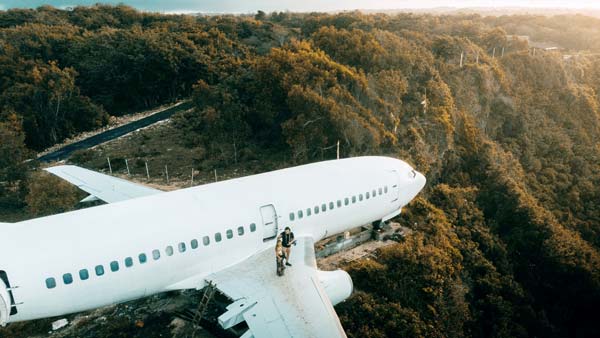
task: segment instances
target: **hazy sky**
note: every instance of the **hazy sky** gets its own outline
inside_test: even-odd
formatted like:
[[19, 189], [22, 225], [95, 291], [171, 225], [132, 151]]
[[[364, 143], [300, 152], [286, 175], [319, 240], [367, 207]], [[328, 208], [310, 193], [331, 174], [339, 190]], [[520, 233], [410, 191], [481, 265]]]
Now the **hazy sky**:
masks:
[[268, 12], [273, 11], [322, 11], [364, 9], [391, 9], [414, 8], [449, 7], [540, 7], [563, 8], [589, 8], [600, 9], [600, 1], [594, 0], [498, 0], [494, 1], [488, 0], [373, 0], [274, 0], [270, 1], [264, 0], [219, 0], [215, 1], [203, 0], [119, 0], [115, 1], [109, 0], [0, 0], [0, 9], [5, 9], [17, 7], [37, 7], [44, 4], [48, 4], [61, 8], [79, 5], [89, 5], [100, 2], [105, 3], [123, 3], [142, 10], [164, 12], [223, 12], [244, 13], [255, 12], [260, 9]]

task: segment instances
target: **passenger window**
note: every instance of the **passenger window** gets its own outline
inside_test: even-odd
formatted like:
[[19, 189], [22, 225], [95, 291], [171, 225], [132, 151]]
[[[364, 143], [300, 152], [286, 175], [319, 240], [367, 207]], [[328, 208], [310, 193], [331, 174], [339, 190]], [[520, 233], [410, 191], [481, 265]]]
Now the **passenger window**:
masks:
[[146, 263], [147, 259], [146, 255], [143, 253], [141, 254], [139, 254], [138, 259], [139, 257], [139, 262], [142, 264]]
[[158, 260], [160, 257], [160, 251], [156, 249], [154, 251], [153, 249], [152, 255], [154, 260]]
[[344, 204], [347, 205], [349, 204], [349, 199], [347, 198], [344, 199]]
[[319, 208], [320, 207], [316, 206], [314, 208], [314, 214], [318, 214], [319, 212]]
[[366, 199], [369, 199], [370, 197], [370, 192], [366, 192]]
[[95, 267], [95, 272], [97, 276], [102, 276], [104, 273], [104, 269], [102, 265], [99, 265]]
[[112, 261], [110, 264], [110, 268], [112, 272], [115, 272], [119, 270], [119, 265], [117, 261]]
[[125, 262], [125, 266], [129, 268], [129, 267], [133, 266], [133, 259], [131, 257], [127, 257], [124, 262]]
[[377, 193], [376, 195], [376, 191], [375, 188], [372, 192], [372, 196], [375, 197], [376, 197]]
[[303, 218], [303, 212], [304, 211], [300, 210], [298, 212], [298, 218], [301, 219]]
[[295, 217], [295, 215], [292, 211], [289, 215], [289, 217], [290, 221], [294, 221]]
[[215, 233], [215, 240], [216, 242], [220, 242], [222, 238], [222, 237], [220, 233]]
[[311, 208], [307, 208], [306, 213], [308, 218], [308, 216], [311, 216], [312, 210]]
[[379, 188], [378, 191], [379, 195], [382, 195], [382, 188]]
[[193, 249], [197, 249], [198, 247], [198, 240], [194, 239], [191, 242], [191, 248]]
[[384, 193], [388, 193], [388, 188], [386, 185], [384, 188]]
[[241, 226], [239, 227], [238, 228], [238, 235], [240, 236], [244, 235], [244, 228], [245, 227]]
[[342, 201], [341, 200], [337, 200], [337, 205], [338, 209], [340, 207], [342, 207]]
[[325, 212], [327, 209], [327, 208], [326, 204], [322, 204], [321, 207], [321, 211]]
[[363, 195], [361, 194], [359, 194], [359, 201], [362, 201], [363, 199]]
[[229, 228], [226, 232], [226, 235], [228, 239], [231, 239], [233, 236], [233, 231], [230, 229]]
[[72, 273], [67, 273], [63, 275], [63, 282], [67, 285], [72, 283], [73, 282], [73, 278], [71, 274]]
[[185, 243], [182, 242], [178, 244], [178, 251], [182, 253], [186, 251], [186, 247]]
[[330, 202], [329, 205], [329, 209], [332, 210], [334, 209], [334, 202]]
[[79, 276], [82, 281], [85, 280], [87, 280], [89, 278], [89, 274], [87, 269], [81, 269], [79, 272]]
[[356, 196], [352, 196], [352, 203], [356, 203]]
[[210, 240], [209, 236], [204, 236], [203, 239], [203, 243], [206, 247], [207, 246], [210, 244]]
[[256, 226], [255, 223], [251, 223], [250, 226], [250, 231], [253, 232], [256, 230]]
[[174, 251], [172, 246], [167, 246], [165, 250], [165, 251], [167, 255], [168, 256], [172, 256]]
[[49, 289], [55, 288], [56, 286], [56, 282], [54, 278], [47, 278], [45, 282], [46, 282], [46, 287]]

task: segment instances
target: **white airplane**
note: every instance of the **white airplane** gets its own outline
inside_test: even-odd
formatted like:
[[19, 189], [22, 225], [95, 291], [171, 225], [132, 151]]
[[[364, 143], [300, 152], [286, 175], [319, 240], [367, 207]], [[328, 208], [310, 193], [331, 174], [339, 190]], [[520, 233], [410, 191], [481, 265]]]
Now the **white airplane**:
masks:
[[[386, 221], [399, 214], [402, 208], [414, 198], [425, 185], [426, 178], [402, 160], [384, 157], [358, 157], [316, 163], [169, 192], [164, 192], [74, 166], [59, 166], [45, 169], [109, 204], [11, 224], [0, 224], [0, 324], [68, 314], [135, 299], [171, 290], [200, 289], [210, 282], [233, 302], [219, 318], [220, 325], [226, 329], [245, 321], [249, 328], [242, 337], [346, 337], [333, 306], [350, 296], [354, 285], [345, 271], [319, 271], [316, 266], [314, 243], [319, 240], [374, 221]], [[292, 248], [291, 264], [283, 277], [277, 277], [274, 251], [275, 237], [287, 226], [291, 226], [299, 245]]]

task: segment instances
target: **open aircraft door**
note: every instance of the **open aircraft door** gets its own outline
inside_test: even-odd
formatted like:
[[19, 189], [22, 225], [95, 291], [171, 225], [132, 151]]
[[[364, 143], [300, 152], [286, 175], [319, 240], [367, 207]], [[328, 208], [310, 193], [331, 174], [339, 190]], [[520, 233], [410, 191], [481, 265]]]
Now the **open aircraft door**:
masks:
[[13, 315], [17, 313], [16, 305], [14, 300], [10, 283], [8, 280], [8, 277], [5, 271], [0, 271], [0, 326], [4, 326], [7, 324], [9, 316]]
[[263, 224], [263, 240], [268, 240], [276, 237], [278, 233], [278, 227], [277, 214], [274, 206], [271, 204], [260, 207], [260, 211], [261, 215]]

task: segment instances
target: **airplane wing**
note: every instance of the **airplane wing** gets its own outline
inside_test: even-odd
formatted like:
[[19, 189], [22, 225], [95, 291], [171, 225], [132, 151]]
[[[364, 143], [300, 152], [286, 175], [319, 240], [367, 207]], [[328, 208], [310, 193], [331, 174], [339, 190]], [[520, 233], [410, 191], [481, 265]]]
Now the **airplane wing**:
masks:
[[[134, 198], [160, 193], [161, 191], [125, 180], [72, 165], [62, 165], [43, 169], [71, 183], [96, 198], [109, 203], [113, 203]], [[91, 196], [81, 201], [90, 201], [94, 199]]]
[[245, 320], [250, 329], [241, 337], [245, 338], [312, 337], [347, 337], [343, 329], [331, 302], [319, 280], [312, 238], [302, 237], [297, 240], [298, 244], [292, 248], [291, 259], [292, 266], [285, 269], [285, 275], [280, 277], [276, 275], [276, 262], [273, 248], [263, 251], [241, 263], [209, 276], [207, 279], [211, 282], [222, 292], [234, 301], [219, 318], [220, 325], [227, 329]]

